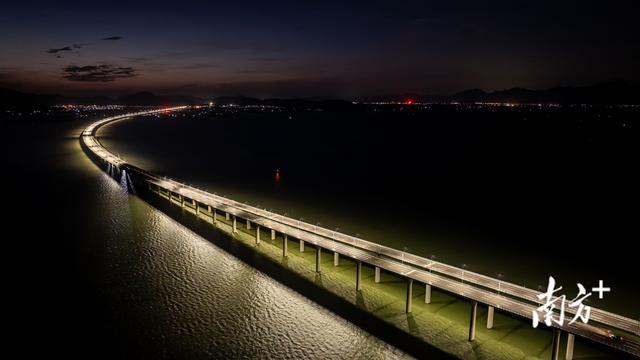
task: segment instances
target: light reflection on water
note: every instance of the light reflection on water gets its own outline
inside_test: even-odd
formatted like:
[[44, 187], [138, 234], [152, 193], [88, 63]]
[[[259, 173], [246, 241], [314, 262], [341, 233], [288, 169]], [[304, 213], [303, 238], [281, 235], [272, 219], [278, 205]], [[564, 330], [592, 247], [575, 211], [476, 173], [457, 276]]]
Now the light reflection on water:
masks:
[[[95, 241], [102, 244], [105, 258], [105, 283], [115, 312], [126, 318], [138, 330], [143, 342], [153, 343], [155, 350], [164, 357], [187, 356], [193, 358], [207, 357], [296, 358], [387, 358], [406, 357], [403, 353], [289, 289], [216, 247], [137, 198], [129, 195], [116, 181], [105, 174], [96, 177], [96, 198], [93, 205], [101, 210], [105, 228], [97, 231]], [[88, 171], [100, 171], [96, 167]]]
[[14, 125], [6, 130], [13, 135], [8, 141], [14, 151], [28, 138], [30, 143], [18, 156], [10, 157], [7, 165], [16, 175], [7, 186], [19, 215], [39, 209], [43, 215], [31, 226], [17, 225], [24, 238], [12, 242], [12, 254], [34, 254], [28, 259], [20, 258], [15, 273], [24, 273], [24, 298], [20, 299], [28, 310], [16, 309], [21, 317], [27, 316], [30, 333], [44, 336], [33, 340], [49, 353], [58, 352], [92, 358], [117, 354], [124, 358], [284, 358], [402, 358], [403, 353], [258, 271], [198, 236], [122, 188], [119, 183], [95, 166], [80, 149], [77, 136], [85, 124], [62, 123]]

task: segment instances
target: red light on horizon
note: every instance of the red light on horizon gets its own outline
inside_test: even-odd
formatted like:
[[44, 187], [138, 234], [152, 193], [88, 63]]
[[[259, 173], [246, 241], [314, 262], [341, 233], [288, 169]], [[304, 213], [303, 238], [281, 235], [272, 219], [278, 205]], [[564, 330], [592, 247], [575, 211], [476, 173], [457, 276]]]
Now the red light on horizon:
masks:
[[414, 103], [413, 99], [407, 99], [406, 101], [405, 99], [405, 104], [408, 105], [412, 105]]

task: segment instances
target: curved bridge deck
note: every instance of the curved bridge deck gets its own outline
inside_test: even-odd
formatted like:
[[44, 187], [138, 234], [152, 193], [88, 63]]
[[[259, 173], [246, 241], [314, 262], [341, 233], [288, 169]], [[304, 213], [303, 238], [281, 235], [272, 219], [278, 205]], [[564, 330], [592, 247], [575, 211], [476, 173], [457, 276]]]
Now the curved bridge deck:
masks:
[[[242, 203], [192, 187], [177, 181], [158, 176], [128, 163], [104, 148], [96, 138], [96, 132], [103, 125], [135, 116], [183, 110], [186, 106], [127, 114], [106, 118], [93, 123], [83, 131], [80, 137], [81, 145], [94, 160], [110, 167], [133, 174], [141, 178], [158, 193], [165, 192], [171, 198], [176, 195], [183, 206], [187, 198], [194, 212], [212, 216], [215, 224], [216, 211], [223, 211], [229, 218], [233, 217], [234, 231], [237, 218], [272, 231], [272, 236], [277, 232], [300, 241], [303, 247], [305, 242], [316, 246], [316, 271], [320, 272], [320, 257], [323, 250], [333, 252], [336, 260], [340, 256], [347, 256], [357, 262], [356, 288], [360, 286], [360, 270], [363, 263], [375, 267], [377, 279], [381, 269], [408, 279], [406, 311], [411, 312], [411, 289], [414, 281], [425, 284], [428, 293], [433, 286], [472, 301], [469, 335], [470, 342], [475, 338], [475, 316], [478, 303], [488, 306], [490, 315], [496, 309], [529, 319], [541, 302], [537, 297], [537, 291], [436, 261], [297, 220]], [[557, 348], [561, 333], [568, 333], [568, 342], [572, 345], [574, 334], [633, 355], [640, 357], [640, 344], [630, 341], [620, 341], [612, 338], [602, 329], [594, 325], [577, 322], [571, 325], [565, 324], [561, 326], [554, 323], [554, 334], [553, 357], [557, 358]], [[591, 309], [591, 321], [632, 334], [640, 335], [640, 321], [595, 308]], [[574, 308], [566, 308], [567, 313], [575, 313]], [[286, 246], [282, 254], [286, 257]], [[258, 234], [255, 242], [260, 241]]]

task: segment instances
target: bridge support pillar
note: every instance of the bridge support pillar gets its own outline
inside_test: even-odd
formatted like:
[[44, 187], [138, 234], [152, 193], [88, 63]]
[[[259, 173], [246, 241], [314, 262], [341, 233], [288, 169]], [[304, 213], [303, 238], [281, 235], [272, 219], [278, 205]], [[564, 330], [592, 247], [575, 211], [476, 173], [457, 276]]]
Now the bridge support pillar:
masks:
[[553, 335], [551, 353], [551, 359], [554, 360], [558, 360], [560, 348], [561, 334], [561, 330], [554, 327], [553, 331]]
[[227, 212], [225, 212], [226, 215], [225, 216], [226, 220], [230, 220], [230, 214]]
[[197, 208], [197, 204], [195, 200], [193, 198], [192, 200], [192, 206], [194, 207], [195, 215], [197, 216], [198, 213]]
[[276, 231], [273, 229], [271, 229], [271, 240], [275, 240], [276, 236]]
[[407, 314], [412, 312], [412, 308], [413, 288], [413, 279], [408, 279], [407, 282], [405, 312]]
[[380, 268], [376, 266], [375, 269], [375, 273], [374, 280], [375, 278], [375, 283], [379, 283], [380, 281]]
[[334, 266], [339, 266], [339, 253], [335, 251], [334, 252]]
[[285, 234], [284, 233], [283, 240], [283, 257], [288, 257], [288, 236]]
[[233, 231], [232, 231], [234, 234], [237, 233], [236, 217], [237, 216], [233, 215]]
[[183, 199], [182, 195], [178, 195], [178, 198], [182, 208], [183, 206], [184, 208], [184, 197]]
[[568, 333], [567, 342], [566, 354], [565, 359], [568, 360], [573, 360], [574, 350], [575, 335], [570, 333]]
[[316, 246], [316, 273], [320, 273], [321, 271], [321, 266], [320, 268], [321, 262], [321, 252], [322, 250], [320, 246]]
[[218, 224], [217, 223], [217, 220], [216, 209], [214, 208], [211, 209], [212, 216], [212, 220], [214, 225]]
[[487, 326], [486, 324], [487, 329], [491, 329], [493, 328], [494, 318], [494, 314], [495, 310], [493, 306], [488, 306], [487, 321]]
[[469, 336], [468, 340], [470, 341], [474, 341], [475, 340], [476, 330], [476, 324], [477, 312], [478, 302], [473, 300], [471, 303], [470, 325], [469, 332]]
[[301, 253], [304, 252], [305, 246], [305, 244], [303, 240], [300, 240], [299, 246], [299, 250]]
[[261, 226], [257, 225], [256, 230], [256, 245], [260, 243], [260, 227]]
[[249, 219], [247, 219], [246, 222], [246, 226], [247, 230], [250, 230], [251, 228], [251, 223]]
[[432, 286], [428, 284], [426, 284], [425, 287], [425, 300], [424, 300], [426, 304], [430, 304], [431, 302], [431, 298]]
[[357, 291], [361, 291], [361, 279], [362, 267], [362, 263], [361, 261], [357, 261], [356, 268], [356, 289]]

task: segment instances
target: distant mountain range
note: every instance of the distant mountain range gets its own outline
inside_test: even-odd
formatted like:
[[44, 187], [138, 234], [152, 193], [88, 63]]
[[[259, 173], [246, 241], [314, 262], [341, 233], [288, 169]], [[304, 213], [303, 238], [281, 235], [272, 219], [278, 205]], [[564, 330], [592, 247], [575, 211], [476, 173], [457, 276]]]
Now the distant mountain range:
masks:
[[[258, 105], [266, 105], [292, 107], [305, 107], [320, 104], [324, 107], [333, 108], [345, 108], [351, 101], [366, 102], [404, 102], [410, 100], [414, 102], [429, 103], [473, 103], [480, 102], [484, 103], [555, 104], [640, 104], [640, 86], [632, 85], [622, 82], [612, 82], [583, 87], [557, 87], [541, 90], [534, 90], [519, 88], [490, 92], [486, 92], [480, 89], [473, 89], [446, 96], [439, 95], [399, 94], [379, 96], [358, 97], [348, 101], [325, 98], [299, 99], [260, 99], [242, 96], [224, 96], [211, 99], [217, 104]], [[0, 108], [9, 109], [69, 104], [78, 105], [103, 105], [158, 106], [207, 104], [210, 100], [189, 96], [160, 96], [147, 92], [141, 92], [114, 98], [103, 96], [82, 97], [51, 94], [34, 94], [20, 92], [8, 89], [0, 88]]]
[[449, 96], [433, 95], [409, 94], [363, 97], [356, 99], [363, 102], [404, 102], [410, 100], [414, 102], [431, 103], [450, 103], [454, 102], [465, 103], [496, 103], [543, 104], [640, 104], [640, 86], [630, 84], [623, 82], [611, 82], [582, 87], [556, 87], [540, 90], [534, 90], [519, 88], [489, 92], [479, 89], [466, 90]]

